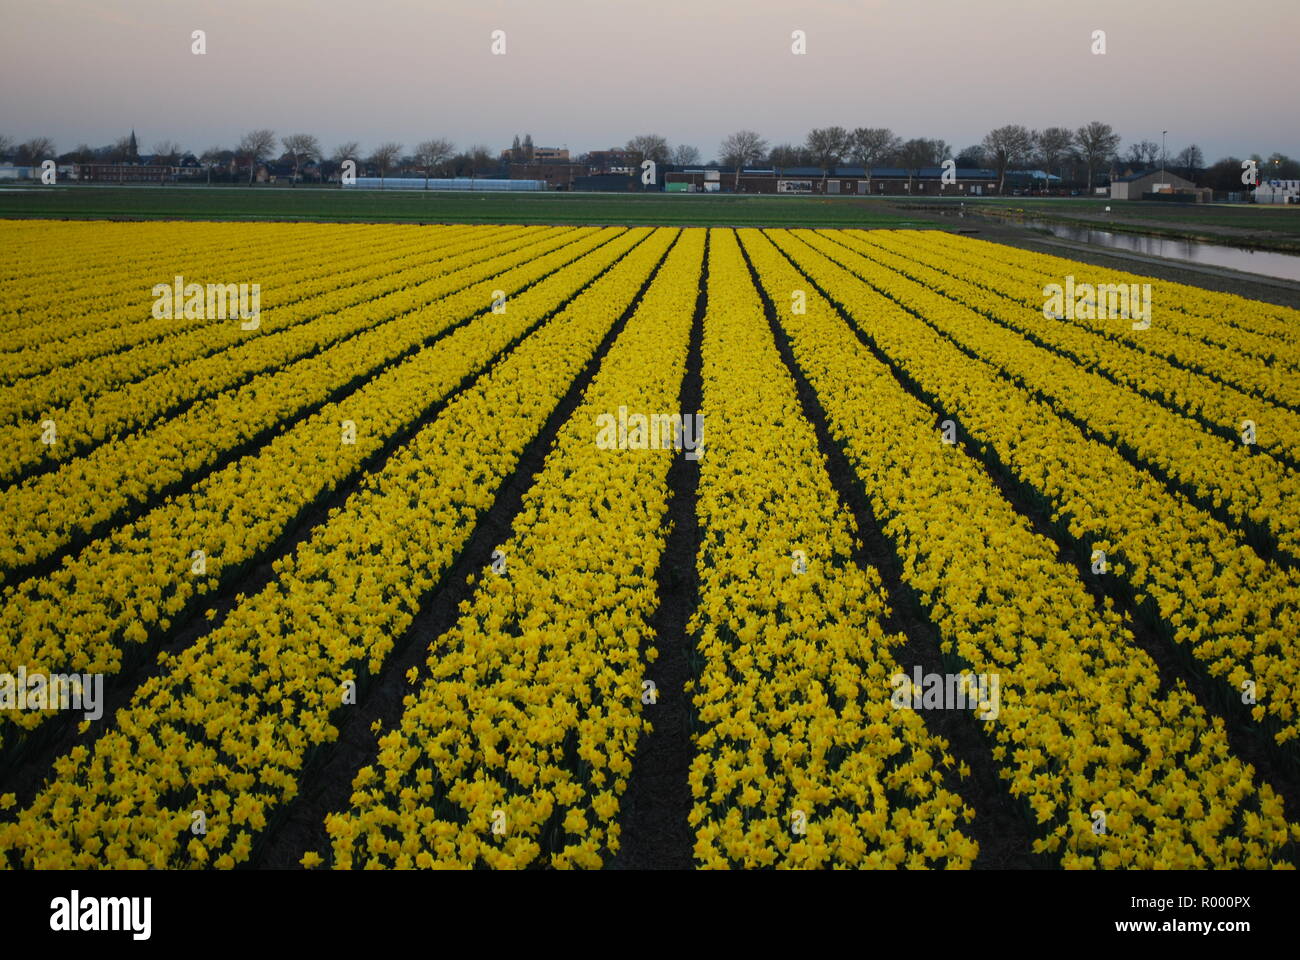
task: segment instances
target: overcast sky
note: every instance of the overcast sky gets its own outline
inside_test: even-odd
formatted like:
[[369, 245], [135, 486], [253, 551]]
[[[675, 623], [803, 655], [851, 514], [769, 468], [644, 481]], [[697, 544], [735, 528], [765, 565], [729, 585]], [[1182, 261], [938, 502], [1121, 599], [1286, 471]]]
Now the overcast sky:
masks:
[[[198, 153], [210, 145], [230, 147], [250, 127], [317, 134], [326, 150], [354, 138], [366, 149], [388, 138], [412, 145], [433, 135], [503, 149], [515, 133], [531, 132], [536, 145], [567, 146], [575, 152], [624, 144], [631, 135], [651, 131], [698, 147], [709, 160], [724, 134], [751, 127], [772, 142], [799, 142], [816, 125], [887, 126], [903, 137], [939, 137], [960, 150], [1002, 123], [1077, 126], [1095, 118], [1112, 124], [1127, 142], [1168, 136], [1170, 154], [1195, 141], [1208, 159], [1277, 150], [1300, 157], [1300, 126], [1295, 113], [1300, 1], [1291, 0], [730, 0], [469, 0], [462, 4], [422, 0], [0, 0], [0, 133], [18, 140], [49, 135], [59, 150], [107, 144], [135, 127], [143, 153], [164, 137]], [[1093, 30], [1106, 30], [1106, 55], [1091, 54]], [[806, 32], [807, 54], [791, 53], [791, 32]], [[506, 33], [506, 55], [491, 54], [493, 30]], [[206, 31], [206, 55], [190, 52], [195, 29]]]

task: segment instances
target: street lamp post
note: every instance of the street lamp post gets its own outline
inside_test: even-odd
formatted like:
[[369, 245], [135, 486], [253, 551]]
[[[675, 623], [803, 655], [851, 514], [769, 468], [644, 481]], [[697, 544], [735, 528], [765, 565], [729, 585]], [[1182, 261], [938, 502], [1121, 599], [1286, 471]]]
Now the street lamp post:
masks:
[[1162, 187], [1165, 183], [1165, 164], [1166, 152], [1165, 147], [1167, 130], [1162, 131], [1162, 138], [1161, 171], [1162, 179], [1161, 178]]

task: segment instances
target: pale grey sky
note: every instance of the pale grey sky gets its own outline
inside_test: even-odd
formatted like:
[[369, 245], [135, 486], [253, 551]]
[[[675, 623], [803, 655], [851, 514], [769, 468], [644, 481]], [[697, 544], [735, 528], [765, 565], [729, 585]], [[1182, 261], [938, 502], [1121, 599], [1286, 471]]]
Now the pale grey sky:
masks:
[[[1194, 140], [1210, 162], [1225, 154], [1300, 152], [1295, 105], [1300, 8], [1298, 0], [848, 0], [469, 0], [463, 4], [416, 0], [0, 0], [0, 133], [21, 140], [45, 134], [64, 152], [83, 141], [98, 147], [135, 128], [144, 152], [165, 137], [198, 152], [211, 145], [231, 146], [251, 127], [316, 134], [326, 149], [353, 138], [367, 148], [389, 138], [411, 146], [434, 135], [503, 149], [515, 133], [531, 132], [537, 145], [565, 145], [575, 151], [621, 145], [632, 135], [651, 131], [698, 147], [710, 159], [723, 135], [747, 126], [771, 142], [800, 142], [812, 126], [890, 126], [899, 136], [941, 137], [960, 150], [1003, 123], [1076, 126], [1095, 118], [1112, 124], [1126, 142], [1167, 136], [1171, 155]], [[191, 31], [206, 30], [206, 55], [191, 54]], [[1091, 54], [1091, 33], [1106, 30], [1107, 54]], [[806, 31], [807, 54], [791, 54], [791, 32]], [[506, 31], [506, 55], [491, 55], [491, 33]]]

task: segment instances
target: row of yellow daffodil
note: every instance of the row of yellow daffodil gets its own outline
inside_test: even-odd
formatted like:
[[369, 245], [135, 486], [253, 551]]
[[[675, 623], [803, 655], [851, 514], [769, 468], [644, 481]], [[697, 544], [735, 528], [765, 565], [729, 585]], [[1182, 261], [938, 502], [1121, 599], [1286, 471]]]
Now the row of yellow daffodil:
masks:
[[[1161, 280], [1160, 287], [1171, 295], [1160, 299], [1159, 308], [1171, 322], [1170, 327], [1206, 341], [1258, 345], [1261, 356], [1269, 356], [1270, 345], [1277, 340], [1290, 345], [1300, 345], [1300, 327], [1296, 310], [1231, 294]], [[1098, 267], [1059, 257], [1017, 249], [976, 239], [935, 233], [923, 242], [948, 252], [958, 261], [985, 266], [996, 276], [1022, 283], [1028, 274], [1040, 285], [1050, 282], [1061, 283], [1064, 276], [1074, 274], [1079, 282], [1139, 284], [1152, 282], [1153, 278]]]
[[[62, 303], [57, 296], [37, 307], [27, 304], [14, 304], [28, 319], [28, 324], [13, 332], [13, 349], [5, 359], [4, 380], [8, 382], [62, 368], [104, 354], [117, 352], [211, 322], [212, 318], [186, 318], [181, 301], [170, 319], [153, 317], [154, 285], [162, 282], [171, 288], [178, 274], [188, 283], [260, 282], [264, 295], [260, 306], [267, 308], [349, 285], [353, 281], [334, 264], [333, 278], [327, 271], [330, 259], [313, 256], [320, 249], [306, 237], [287, 238], [279, 249], [262, 245], [248, 251], [237, 247], [187, 257], [179, 253], [174, 260], [157, 268], [135, 262], [134, 253], [142, 246], [149, 250], [152, 238], [145, 236], [119, 250], [119, 282], [130, 285], [106, 298], [101, 290], [106, 281], [95, 277], [61, 279], [72, 290], [81, 290], [81, 299]], [[6, 302], [18, 300], [23, 291], [48, 286], [48, 274], [41, 272], [7, 285]], [[130, 258], [131, 270], [121, 271], [120, 258]]]
[[[242, 329], [233, 315], [224, 320], [180, 320], [176, 322], [143, 320], [150, 312], [150, 285], [140, 282], [129, 318], [117, 321], [121, 326], [103, 333], [131, 330], [131, 343], [106, 346], [97, 334], [49, 344], [47, 362], [58, 372], [31, 376], [0, 388], [0, 422], [8, 423], [51, 415], [51, 410], [76, 399], [87, 401], [91, 397], [157, 372], [237, 345], [256, 335]], [[416, 243], [409, 235], [389, 248], [368, 249], [363, 263], [352, 269], [334, 270], [334, 276], [320, 277], [305, 273], [305, 268], [273, 275], [245, 270], [235, 274], [200, 269], [198, 273], [178, 274], [189, 278], [242, 276], [261, 280], [260, 310], [265, 310], [266, 330], [262, 329], [260, 312], [258, 334], [284, 329], [281, 316], [293, 322], [311, 322], [310, 311], [291, 316], [282, 310], [289, 304], [316, 300], [324, 295], [360, 286], [376, 279], [391, 278], [388, 287], [371, 287], [358, 291], [358, 297], [374, 296], [418, 279], [423, 275], [411, 269], [445, 248], [452, 256], [462, 252], [466, 240], [444, 236], [435, 247]], [[80, 358], [53, 357], [60, 348], [80, 350]], [[348, 304], [331, 299], [328, 306], [335, 311]], [[50, 321], [46, 329], [59, 329], [61, 321]], [[311, 272], [327, 269], [328, 260]], [[170, 286], [173, 278], [161, 274]]]
[[[48, 262], [63, 270], [75, 271], [81, 263], [95, 262], [99, 264], [104, 253], [111, 248], [114, 240], [124, 236], [104, 228], [108, 221], [52, 221], [25, 219], [4, 221], [3, 227], [7, 241], [9, 254], [0, 265], [0, 282], [6, 282], [40, 272]], [[157, 232], [160, 242], [169, 242], [174, 248], [185, 243], [179, 239], [184, 232], [182, 223], [174, 222], [156, 222], [160, 227], [169, 228], [167, 241], [162, 240], [162, 231]], [[44, 239], [57, 233], [60, 240], [50, 250], [38, 246]], [[8, 330], [16, 318], [6, 314], [0, 316], [0, 331]], [[199, 238], [190, 231], [191, 244]]]
[[956, 418], [975, 444], [992, 446], [997, 461], [1035, 492], [1045, 511], [1067, 528], [1082, 556], [1101, 548], [1107, 555], [1108, 575], [1128, 581], [1137, 597], [1146, 600], [1174, 639], [1185, 644], [1240, 696], [1244, 680], [1252, 681], [1257, 720], [1271, 712], [1282, 725], [1276, 736], [1281, 743], [1300, 734], [1300, 647], [1293, 627], [1300, 617], [1300, 573], [1263, 561], [1236, 532], [1186, 501], [1104, 444], [1088, 438], [1077, 428], [1000, 376], [996, 369], [965, 354], [953, 341], [859, 281], [856, 276], [798, 240], [807, 234], [775, 235], [775, 242], [821, 285], [867, 338], [904, 373], [935, 409]]
[[[413, 437], [290, 556], [274, 563], [279, 576], [260, 593], [239, 603], [222, 624], [176, 656], [163, 656], [164, 673], [146, 681], [116, 717], [117, 728], [64, 756], [33, 802], [0, 823], [0, 860], [32, 867], [233, 867], [246, 859], [269, 814], [295, 796], [307, 751], [338, 738], [331, 720], [346, 709], [351, 686], [380, 674], [396, 641], [411, 624], [425, 594], [438, 583], [555, 405], [672, 242], [672, 231], [632, 230], [644, 240]], [[206, 834], [191, 835], [195, 809], [206, 815]]]
[[690, 776], [696, 861], [703, 867], [969, 867], [979, 847], [957, 827], [974, 813], [943, 784], [943, 768], [952, 766], [945, 741], [930, 734], [918, 712], [892, 708], [890, 678], [901, 671], [889, 649], [904, 639], [881, 629], [887, 610], [879, 574], [856, 561], [855, 525], [832, 485], [812, 426], [804, 416], [732, 230], [712, 231], [701, 373], [708, 452], [701, 462], [697, 514], [703, 538], [696, 560], [701, 600], [690, 625], [701, 666], [694, 688], [700, 725]]
[[[409, 254], [400, 273], [289, 304], [268, 313], [255, 331], [244, 330], [238, 318], [214, 329], [197, 329], [140, 346], [139, 351], [152, 373], [134, 381], [129, 367], [143, 362], [132, 351], [111, 360], [130, 382], [102, 393], [97, 384], [79, 384], [76, 366], [15, 388], [38, 390], [45, 379], [67, 382], [75, 397], [60, 407], [42, 407], [36, 422], [24, 421], [0, 427], [0, 482], [9, 482], [35, 465], [65, 462], [106, 439], [147, 426], [166, 411], [215, 394], [262, 371], [271, 370], [320, 351], [378, 323], [499, 273], [501, 269], [536, 255], [536, 233], [516, 235], [475, 254], [453, 253], [432, 276], [419, 251]], [[46, 419], [54, 420], [58, 433], [56, 444], [45, 443], [37, 424]], [[541, 244], [571, 236], [572, 228], [545, 232]]]
[[[276, 437], [264, 447], [208, 477], [183, 494], [89, 545], [74, 559], [49, 575], [23, 582], [5, 596], [0, 607], [0, 675], [23, 664], [29, 673], [90, 672], [113, 674], [120, 670], [123, 646], [168, 631], [173, 617], [204, 595], [213, 592], [282, 536], [306, 507], [353, 478], [364, 462], [516, 339], [564, 303], [637, 242], [625, 233], [512, 297], [505, 314], [494, 314], [481, 300], [469, 306], [481, 310], [478, 317]], [[0, 736], [11, 722], [32, 730], [47, 717], [42, 711], [0, 715]], [[205, 551], [204, 575], [193, 576], [191, 553]], [[341, 445], [341, 424], [350, 419], [355, 426], [354, 442]], [[519, 281], [507, 274], [500, 281], [513, 289]], [[601, 235], [608, 239], [619, 232], [610, 227]]]
[[606, 357], [524, 498], [510, 539], [500, 547], [507, 563], [501, 574], [485, 573], [455, 626], [431, 643], [424, 682], [406, 699], [400, 727], [381, 737], [378, 761], [356, 775], [349, 809], [326, 820], [337, 867], [521, 867], [543, 860], [553, 867], [595, 868], [619, 848], [617, 815], [640, 732], [655, 716], [655, 705], [643, 705], [642, 645], [653, 637], [648, 622], [659, 600], [654, 579], [666, 538], [667, 475], [674, 454], [668, 449], [597, 449], [597, 417], [625, 407], [635, 412], [676, 410], [702, 264], [704, 230], [684, 231]]
[[[1283, 817], [1281, 800], [1229, 750], [1221, 719], [1211, 720], [1183, 687], [1162, 693], [1156, 664], [1139, 649], [1114, 610], [1097, 608], [1073, 571], [1057, 559], [1054, 543], [1033, 534], [1027, 521], [1000, 496], [991, 478], [960, 446], [944, 444], [932, 410], [908, 394], [801, 272], [759, 231], [743, 230], [742, 239], [773, 302], [786, 305], [779, 318], [792, 339], [792, 349], [865, 489], [877, 518], [903, 561], [903, 579], [917, 590], [948, 651], [980, 672], [1001, 675], [1000, 713], [984, 725], [1011, 792], [1033, 810], [1039, 825], [1035, 849], [1058, 854], [1065, 867], [1265, 867], [1286, 862], [1282, 851], [1300, 835]], [[790, 310], [791, 290], [806, 291], [805, 313]]]
[[[12, 244], [12, 252], [0, 269], [0, 281], [8, 282], [55, 269], [76, 279], [88, 278], [104, 283], [104, 292], [124, 290], [131, 282], [123, 276], [121, 258], [113, 254], [125, 244], [137, 244], [141, 262], [147, 266], [165, 264], [176, 257], [219, 253], [222, 249], [250, 244], [260, 249], [263, 242], [282, 244], [296, 238], [305, 238], [309, 233], [296, 227], [322, 227], [318, 224], [265, 223], [253, 225], [247, 233], [234, 223], [202, 225], [226, 227], [222, 232], [198, 229], [196, 224], [177, 221], [156, 221], [125, 224], [103, 221], [10, 220], [2, 224], [5, 235]], [[0, 313], [0, 331], [23, 326], [20, 314]], [[55, 292], [52, 296], [66, 303], [74, 299], [70, 289]], [[322, 239], [329, 233], [319, 228], [311, 233]], [[149, 238], [150, 242], [140, 246], [140, 238]]]
[[1167, 477], [1204, 505], [1221, 506], [1236, 523], [1247, 521], [1268, 532], [1293, 557], [1300, 557], [1300, 474], [1272, 457], [1253, 454], [1249, 445], [1208, 433], [1198, 424], [1030, 342], [974, 310], [945, 297], [887, 267], [818, 236], [809, 235], [809, 244], [851, 266], [853, 272], [890, 298], [902, 303], [970, 352], [995, 366], [1033, 395], [1047, 399], [1056, 410], [1080, 422], [1106, 441]]
[[[117, 312], [141, 301], [141, 285], [148, 294], [154, 275], [170, 280], [176, 272], [189, 277], [218, 263], [236, 270], [248, 262], [278, 268], [289, 257], [302, 257], [319, 248], [329, 234], [319, 227], [308, 231], [291, 224], [263, 224], [248, 233], [230, 229], [232, 224], [199, 225], [151, 223], [127, 225], [77, 224], [43, 221], [25, 222], [29, 229], [20, 231], [15, 220], [0, 225], [8, 249], [28, 255], [21, 267], [2, 280], [9, 294], [0, 306], [0, 332], [4, 333], [3, 349], [8, 352], [91, 334], [140, 317], [139, 310], [124, 314]], [[352, 226], [343, 240], [363, 236], [361, 226]], [[123, 270], [123, 251], [129, 251], [132, 270]], [[57, 286], [50, 290], [49, 277], [59, 277]], [[93, 240], [111, 236], [116, 233], [114, 242]], [[12, 378], [7, 370], [0, 375], [5, 382]], [[223, 225], [225, 230], [208, 229]]]
[[[1056, 265], [1067, 263], [1077, 282], [1094, 284], [1110, 282], [1153, 286], [1151, 322], [1167, 332], [1199, 344], [1213, 344], [1265, 363], [1300, 368], [1300, 332], [1294, 330], [1300, 311], [1149, 277], [1103, 272], [1099, 277], [1089, 265], [1056, 260]], [[1040, 314], [1044, 305], [1043, 287], [1050, 283], [1063, 284], [1065, 275], [1048, 272], [1046, 263], [1037, 263], [1030, 254], [1014, 249], [994, 259], [985, 246], [973, 243], [950, 246], [950, 242], [967, 238], [928, 236], [906, 245], [911, 256], [926, 255], [939, 258], [943, 268], [993, 291], [1033, 304]], [[1102, 304], [1095, 292], [1091, 299], [1098, 305]], [[1207, 303], [1203, 298], [1207, 294], [1215, 299]]]
[[[1300, 369], [1300, 345], [1280, 336], [1240, 328], [1212, 317], [1188, 315], [1175, 308], [1185, 287], [1150, 278], [1133, 279], [1141, 292], [1144, 284], [1151, 288], [1150, 323], [1135, 331], [1131, 319], [1106, 315], [1112, 310], [1109, 299], [1095, 292], [1091, 298], [1097, 308], [1095, 318], [1087, 318], [1076, 308], [1073, 314], [1063, 311], [1065, 322], [1109, 340], [1127, 344], [1135, 349], [1226, 382], [1242, 390], [1295, 403], [1300, 394], [1294, 384]], [[1065, 284], [1066, 276], [1019, 270], [1007, 279], [998, 274], [982, 278], [1013, 290], [1017, 298], [1033, 303], [1039, 317], [1044, 316], [1044, 286], [1049, 283]], [[1075, 283], [1106, 283], [1089, 266], [1074, 264]], [[985, 265], [977, 259], [968, 265], [975, 276], [985, 271]], [[1003, 257], [998, 270], [1006, 270], [1009, 258]]]
[[[1235, 440], [1241, 432], [1244, 419], [1257, 424], [1257, 445], [1272, 456], [1294, 457], [1294, 438], [1300, 435], [1300, 413], [1264, 397], [1258, 397], [1117, 340], [1106, 339], [1065, 321], [1042, 317], [1041, 302], [1010, 283], [993, 286], [987, 270], [967, 268], [959, 272], [946, 251], [931, 250], [921, 234], [914, 241], [883, 230], [869, 234], [856, 232], [824, 235], [981, 313], [1039, 345], [1063, 355], [1086, 368], [1103, 372], [1108, 379], [1142, 394]], [[1162, 300], [1174, 294], [1162, 289]]]
[[[493, 302], [494, 289], [517, 290], [605, 241], [612, 231], [583, 228], [554, 237], [513, 258], [496, 258], [500, 269], [483, 279], [478, 269], [420, 293], [398, 294], [305, 326], [303, 331], [347, 325], [356, 334], [283, 369], [273, 369], [222, 393], [194, 404], [182, 414], [119, 441], [106, 444], [52, 472], [38, 475], [18, 486], [0, 492], [0, 544], [0, 570], [37, 561], [95, 527], [224, 457], [231, 450], [366, 377]], [[277, 357], [276, 339], [269, 337], [232, 353]]]

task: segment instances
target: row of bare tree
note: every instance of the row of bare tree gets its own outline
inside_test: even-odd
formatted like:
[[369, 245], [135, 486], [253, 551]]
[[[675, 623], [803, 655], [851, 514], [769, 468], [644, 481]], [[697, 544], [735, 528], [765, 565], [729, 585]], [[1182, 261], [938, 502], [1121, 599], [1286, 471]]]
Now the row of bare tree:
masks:
[[910, 181], [920, 170], [953, 159], [959, 167], [993, 167], [1003, 190], [1007, 170], [1038, 163], [1047, 171], [1059, 170], [1065, 157], [1078, 157], [1087, 168], [1087, 183], [1091, 186], [1093, 175], [1114, 153], [1121, 139], [1108, 124], [1095, 120], [1073, 131], [1059, 126], [1035, 132], [1021, 125], [1007, 125], [988, 132], [979, 146], [967, 148], [954, 156], [951, 146], [941, 139], [922, 138], [902, 139], [887, 128], [847, 128], [835, 126], [810, 130], [803, 145], [779, 144], [769, 150], [765, 141], [751, 130], [740, 131], [724, 139], [719, 158], [727, 166], [751, 165], [764, 160], [777, 168], [799, 165], [815, 166], [827, 173], [844, 161], [868, 169], [880, 166], [900, 167], [908, 172]]
[[[1121, 139], [1108, 124], [1094, 120], [1078, 128], [1050, 127], [1040, 131], [1013, 124], [990, 131], [979, 144], [955, 154], [943, 139], [915, 138], [905, 140], [887, 128], [849, 128], [834, 126], [810, 130], [803, 144], [780, 143], [772, 146], [756, 132], [744, 129], [728, 135], [721, 144], [718, 160], [724, 166], [739, 169], [765, 163], [775, 167], [810, 166], [820, 168], [825, 176], [843, 162], [869, 169], [881, 166], [897, 167], [907, 170], [911, 179], [920, 170], [953, 158], [959, 167], [992, 167], [998, 178], [1000, 191], [1004, 188], [1007, 171], [1033, 164], [1064, 179], [1065, 164], [1079, 164], [1085, 169], [1087, 186], [1091, 188], [1095, 172], [1122, 160], [1115, 155]], [[671, 149], [663, 136], [645, 133], [628, 141], [627, 150], [639, 157], [663, 162], [698, 163], [699, 151], [684, 145]], [[1154, 166], [1160, 161], [1160, 146], [1146, 140], [1131, 146], [1126, 161], [1137, 166]], [[1205, 159], [1198, 145], [1186, 147], [1176, 158], [1173, 165], [1191, 171], [1201, 168]]]
[[[905, 140], [886, 128], [830, 126], [811, 130], [802, 144], [770, 144], [752, 129], [733, 132], [722, 141], [717, 162], [737, 170], [764, 164], [776, 167], [808, 166], [820, 168], [826, 177], [842, 162], [866, 168], [885, 166], [904, 168], [912, 179], [920, 170], [953, 159], [958, 167], [988, 167], [995, 171], [1001, 192], [1009, 170], [1033, 166], [1066, 179], [1067, 168], [1091, 188], [1096, 172], [1128, 165], [1141, 170], [1163, 163], [1193, 179], [1206, 163], [1200, 147], [1192, 143], [1172, 158], [1161, 156], [1162, 146], [1146, 139], [1131, 144], [1123, 156], [1118, 155], [1120, 139], [1109, 124], [1093, 121], [1077, 128], [1051, 127], [1036, 131], [1014, 123], [991, 130], [980, 143], [955, 153], [943, 139], [915, 138]], [[247, 170], [250, 185], [260, 165], [273, 159], [292, 166], [295, 185], [306, 168], [322, 180], [335, 174], [348, 159], [377, 171], [382, 181], [394, 169], [423, 173], [426, 185], [431, 176], [447, 174], [477, 176], [499, 164], [485, 145], [475, 145], [460, 153], [448, 138], [431, 138], [416, 145], [413, 154], [403, 155], [403, 144], [390, 141], [379, 144], [363, 158], [357, 141], [340, 144], [327, 155], [314, 135], [299, 133], [278, 137], [271, 129], [255, 129], [244, 135], [234, 149], [211, 148], [198, 157], [211, 183], [213, 169]], [[647, 158], [661, 164], [693, 165], [701, 162], [700, 150], [687, 144], [672, 145], [659, 134], [641, 134], [628, 140], [624, 151], [635, 166]], [[54, 157], [55, 145], [48, 137], [35, 137], [20, 143], [0, 135], [0, 158], [12, 156], [22, 164]], [[131, 141], [125, 137], [98, 151], [82, 145], [59, 160], [131, 160]], [[185, 153], [177, 142], [165, 139], [154, 146], [154, 161], [174, 165]], [[1252, 154], [1274, 176], [1289, 176], [1295, 162], [1277, 152], [1265, 161]], [[516, 136], [509, 158], [525, 161], [533, 157], [532, 137], [527, 134], [522, 141]], [[1235, 158], [1224, 158], [1206, 172], [1235, 165]]]
[[[280, 139], [282, 158], [292, 165], [294, 173], [292, 182], [296, 184], [303, 166], [309, 164], [339, 168], [347, 161], [367, 163], [377, 169], [382, 180], [402, 158], [403, 144], [388, 140], [375, 147], [367, 157], [362, 157], [358, 141], [352, 141], [340, 144], [326, 157], [317, 138], [309, 134], [291, 134]], [[416, 167], [423, 171], [426, 181], [457, 157], [454, 144], [446, 138], [432, 138], [418, 144], [411, 159]], [[275, 146], [275, 133], [268, 129], [258, 129], [245, 134], [233, 152], [236, 158], [248, 164], [251, 185], [258, 164], [269, 158]], [[487, 146], [477, 145], [465, 155], [472, 172], [485, 169], [493, 162]], [[206, 164], [223, 153], [215, 148], [205, 152], [200, 159]], [[322, 177], [329, 171], [321, 170]]]
[[[444, 169], [469, 170], [471, 177], [494, 166], [495, 162], [486, 146], [477, 145], [458, 155], [453, 142], [444, 138], [432, 138], [417, 145], [414, 156], [402, 157], [403, 144], [384, 142], [363, 157], [357, 141], [340, 144], [327, 155], [314, 135], [301, 133], [278, 137], [271, 129], [256, 129], [245, 134], [233, 149], [209, 148], [197, 158], [206, 169], [210, 183], [213, 170], [223, 166], [246, 167], [250, 185], [255, 178], [259, 165], [274, 158], [293, 166], [293, 182], [300, 180], [304, 167], [315, 165], [318, 177], [322, 178], [337, 170], [348, 160], [375, 167], [382, 178], [401, 161], [424, 172], [426, 179]], [[54, 157], [56, 147], [49, 137], [37, 137], [18, 144], [0, 134], [0, 158], [12, 154], [19, 163], [36, 162]], [[132, 159], [130, 139], [124, 136], [108, 147], [95, 150], [83, 144], [58, 159], [75, 162], [123, 162]], [[185, 155], [183, 148], [176, 141], [164, 140], [155, 145], [152, 154], [155, 163], [174, 165]]]

